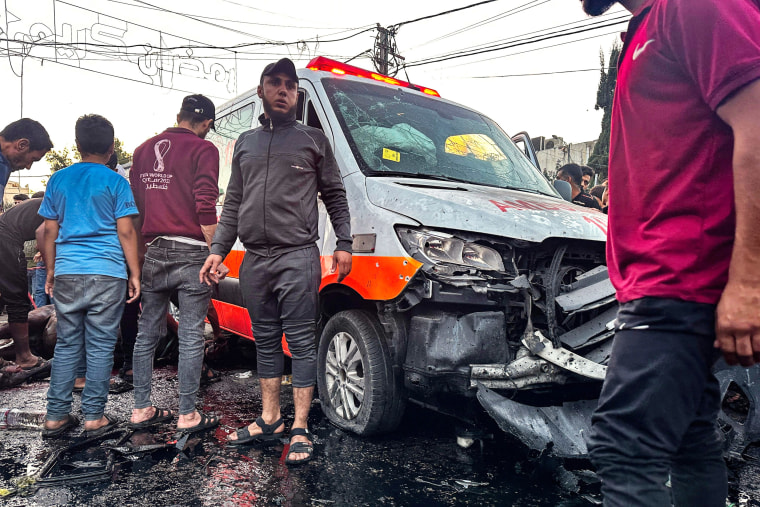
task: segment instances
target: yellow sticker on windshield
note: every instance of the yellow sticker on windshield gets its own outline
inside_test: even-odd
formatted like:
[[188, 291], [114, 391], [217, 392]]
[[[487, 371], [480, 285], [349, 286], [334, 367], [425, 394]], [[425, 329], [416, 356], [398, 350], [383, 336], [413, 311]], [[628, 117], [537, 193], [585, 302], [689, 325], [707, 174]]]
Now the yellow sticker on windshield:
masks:
[[400, 153], [383, 147], [383, 151], [382, 155], [383, 159], [390, 160], [396, 162], [400, 162]]

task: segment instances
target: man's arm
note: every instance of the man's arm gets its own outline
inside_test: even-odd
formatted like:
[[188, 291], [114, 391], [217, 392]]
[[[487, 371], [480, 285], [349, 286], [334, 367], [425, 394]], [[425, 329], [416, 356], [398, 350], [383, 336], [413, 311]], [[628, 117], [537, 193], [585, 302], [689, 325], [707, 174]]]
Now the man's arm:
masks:
[[128, 285], [129, 297], [127, 301], [131, 303], [139, 297], [140, 293], [140, 280], [141, 270], [138, 258], [138, 236], [133, 223], [133, 218], [130, 216], [125, 216], [117, 219], [117, 232], [125, 257], [129, 271]]
[[757, 225], [760, 221], [760, 153], [757, 148], [760, 142], [760, 78], [744, 87], [722, 104], [717, 110], [717, 114], [732, 128], [734, 137], [733, 170], [736, 217], [735, 237], [729, 270], [729, 279], [718, 306], [716, 317], [716, 338], [715, 346], [721, 348], [727, 363], [749, 366], [760, 362], [760, 260], [760, 236], [757, 232]]
[[59, 224], [57, 220], [45, 219], [43, 224], [44, 230], [42, 241], [42, 247], [41, 251], [46, 264], [47, 274], [45, 289], [46, 294], [53, 296], [56, 251], [55, 242], [59, 233]]
[[333, 253], [331, 272], [338, 271], [338, 284], [350, 273], [352, 266], [352, 240], [350, 228], [350, 213], [347, 199], [339, 168], [330, 145], [325, 138], [323, 142], [323, 150], [322, 157], [317, 162], [317, 169], [318, 187], [335, 232], [337, 240], [336, 248]]
[[[224, 203], [218, 223], [214, 228], [213, 238], [210, 242], [210, 254], [199, 272], [200, 281], [209, 285], [217, 283], [225, 277], [229, 270], [223, 263], [224, 258], [230, 251], [237, 237], [237, 227], [238, 213], [243, 194], [243, 183], [240, 165], [240, 155], [239, 150], [243, 143], [243, 138], [248, 133], [244, 133], [239, 138], [236, 144], [231, 165], [231, 176], [226, 190]], [[204, 238], [207, 233], [204, 229]]]
[[44, 240], [45, 224], [43, 219], [43, 223], [35, 230], [35, 237], [37, 245], [38, 254], [35, 255], [35, 259], [38, 255], [42, 256], [42, 261], [45, 262], [44, 251], [43, 252], [44, 244]]

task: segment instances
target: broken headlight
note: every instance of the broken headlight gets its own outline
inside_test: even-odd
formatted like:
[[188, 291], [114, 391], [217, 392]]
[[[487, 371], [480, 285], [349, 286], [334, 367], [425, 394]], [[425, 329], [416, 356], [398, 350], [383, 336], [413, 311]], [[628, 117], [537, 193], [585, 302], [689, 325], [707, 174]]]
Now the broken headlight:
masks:
[[433, 264], [447, 263], [485, 270], [504, 271], [504, 265], [500, 254], [494, 249], [475, 243], [465, 241], [443, 232], [418, 230], [405, 227], [397, 229], [398, 236], [403, 246], [413, 257], [417, 253]]

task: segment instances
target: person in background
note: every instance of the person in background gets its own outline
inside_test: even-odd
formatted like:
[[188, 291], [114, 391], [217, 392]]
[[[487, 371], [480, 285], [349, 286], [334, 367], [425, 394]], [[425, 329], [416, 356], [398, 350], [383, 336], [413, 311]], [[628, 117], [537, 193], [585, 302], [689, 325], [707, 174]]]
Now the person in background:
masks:
[[589, 195], [596, 199], [600, 206], [602, 205], [602, 201], [606, 187], [603, 185], [597, 185], [589, 190]]
[[581, 188], [583, 193], [588, 194], [591, 187], [591, 184], [594, 179], [594, 172], [592, 168], [584, 165], [585, 166], [581, 166], [582, 174], [582, 181]]
[[87, 438], [103, 435], [115, 427], [119, 421], [105, 412], [118, 326], [128, 292], [131, 302], [140, 296], [140, 268], [138, 262], [137, 237], [132, 218], [138, 213], [128, 182], [105, 166], [114, 148], [114, 128], [107, 119], [98, 115], [84, 115], [77, 120], [75, 128], [77, 146], [82, 161], [52, 174], [39, 214], [45, 219], [42, 253], [47, 265], [46, 291], [54, 296], [57, 319], [57, 338], [47, 398], [47, 411], [42, 437], [57, 437], [80, 423], [71, 412], [73, 385], [83, 355], [86, 359], [86, 383], [82, 392], [81, 407], [85, 419], [84, 428]]
[[7, 125], [0, 133], [0, 196], [4, 195], [6, 185], [12, 172], [24, 169], [30, 169], [33, 163], [40, 160], [54, 147], [46, 130], [39, 122], [27, 118], [23, 118]]
[[[123, 359], [123, 363], [119, 370], [119, 377], [131, 384], [133, 380], [133, 370], [132, 366], [134, 347], [138, 330], [138, 324], [141, 298], [138, 297], [136, 300], [126, 303], [120, 324], [121, 348]], [[118, 162], [117, 153], [113, 153], [106, 165], [121, 176], [126, 178], [126, 174], [122, 166]]]
[[205, 137], [214, 125], [215, 109], [213, 102], [203, 95], [191, 95], [184, 98], [177, 119], [177, 125], [146, 141], [135, 150], [130, 175], [130, 180], [140, 212], [142, 243], [147, 243], [142, 284], [142, 308], [133, 357], [134, 406], [129, 425], [133, 429], [145, 428], [171, 420], [175, 416], [170, 410], [159, 408], [151, 403], [151, 384], [155, 349], [164, 329], [171, 294], [176, 291], [180, 316], [178, 328], [179, 357], [178, 372], [179, 415], [176, 428], [184, 432], [198, 432], [218, 425], [219, 417], [199, 412], [196, 407], [204, 352], [204, 324], [211, 296], [211, 288], [197, 279], [200, 269], [209, 253], [209, 247], [217, 226], [216, 201], [218, 194], [219, 152]]
[[13, 201], [14, 206], [19, 204], [29, 199], [29, 195], [20, 193], [15, 195], [14, 194], [13, 200], [14, 202]]
[[609, 209], [607, 256], [610, 277], [620, 304], [608, 368], [587, 441], [591, 459], [600, 478], [605, 506], [676, 506], [725, 507], [728, 490], [723, 438], [717, 422], [722, 390], [711, 369], [721, 350], [726, 363], [747, 366], [760, 363], [760, 234], [756, 231], [760, 218], [760, 127], [760, 4], [755, 0], [582, 0], [586, 13], [599, 16], [617, 2], [632, 13], [619, 58], [611, 121], [609, 172], [609, 200], [616, 205]]
[[[45, 284], [47, 271], [40, 250], [39, 252], [40, 244], [39, 246], [35, 240], [35, 249], [36, 251], [33, 257], [34, 265], [35, 268], [32, 283], [32, 296], [36, 307], [39, 307], [52, 304], [52, 300], [49, 295], [45, 293]], [[33, 193], [32, 198], [44, 198], [44, 190]]]
[[15, 364], [25, 370], [50, 371], [50, 362], [32, 354], [29, 345], [28, 313], [31, 307], [28, 292], [27, 266], [23, 250], [25, 242], [41, 236], [43, 219], [37, 214], [43, 199], [30, 199], [10, 209], [0, 216], [0, 288], [0, 307], [7, 306], [8, 322], [15, 349]]
[[571, 186], [572, 192], [572, 196], [571, 200], [574, 204], [594, 209], [601, 210], [600, 204], [592, 197], [582, 192], [582, 168], [578, 164], [570, 163], [559, 168], [557, 172], [557, 179], [568, 182]]

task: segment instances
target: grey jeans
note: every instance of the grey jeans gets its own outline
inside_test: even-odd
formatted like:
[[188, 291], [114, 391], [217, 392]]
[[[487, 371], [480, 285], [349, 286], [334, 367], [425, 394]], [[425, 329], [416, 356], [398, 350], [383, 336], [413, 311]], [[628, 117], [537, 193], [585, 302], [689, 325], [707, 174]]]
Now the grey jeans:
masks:
[[318, 293], [321, 276], [319, 253], [316, 245], [270, 257], [256, 255], [247, 250], [240, 269], [240, 285], [244, 301], [250, 315], [257, 352], [257, 367], [260, 378], [274, 378], [283, 374], [283, 361], [282, 336], [284, 332], [292, 359], [292, 386], [298, 388], [312, 387], [316, 382], [316, 321], [318, 314]]
[[199, 281], [199, 272], [209, 253], [208, 248], [172, 242], [173, 249], [151, 245], [147, 251], [142, 273], [142, 312], [138, 325], [138, 331], [133, 356], [134, 407], [140, 409], [151, 406], [151, 381], [155, 348], [164, 330], [170, 297], [173, 292], [177, 291], [179, 308], [179, 324], [178, 328], [179, 350], [178, 376], [179, 380], [179, 411], [183, 416], [196, 410], [196, 399], [199, 388], [204, 349], [203, 330], [212, 288]]

